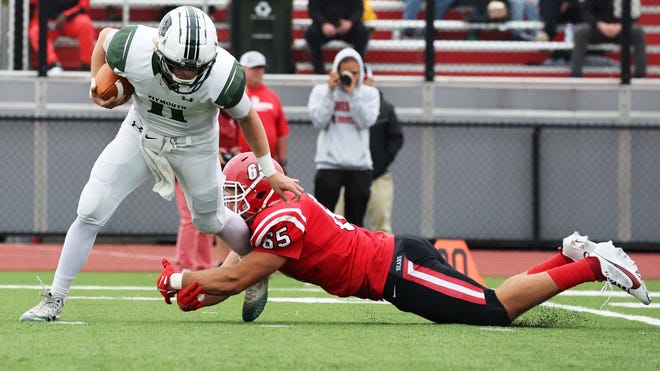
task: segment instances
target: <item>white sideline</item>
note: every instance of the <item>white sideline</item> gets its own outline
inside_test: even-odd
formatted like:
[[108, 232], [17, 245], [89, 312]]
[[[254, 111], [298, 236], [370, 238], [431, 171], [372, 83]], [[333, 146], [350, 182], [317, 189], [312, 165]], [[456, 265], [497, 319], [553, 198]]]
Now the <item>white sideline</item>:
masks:
[[[155, 291], [155, 286], [115, 286], [77, 285], [73, 285], [70, 290], [82, 290], [105, 291]], [[314, 286], [309, 287], [295, 288], [269, 288], [269, 292], [275, 291], [286, 292], [325, 292], [321, 288]], [[41, 290], [43, 286], [37, 285], [0, 285], [0, 289], [34, 289]]]
[[[155, 291], [155, 286], [117, 286], [95, 285], [73, 285], [70, 290], [116, 291]], [[558, 296], [600, 297], [626, 298], [630, 296], [623, 291], [605, 292], [598, 290], [578, 290], [575, 289], [562, 292]], [[289, 288], [283, 288], [273, 287], [269, 288], [269, 292], [325, 292], [321, 288], [310, 284], [309, 287]], [[43, 286], [37, 285], [22, 285], [0, 284], [0, 289], [34, 289], [41, 290]], [[651, 298], [660, 298], [660, 291], [656, 292], [650, 292]]]
[[[624, 314], [605, 310], [601, 310], [577, 306], [545, 302], [540, 305], [547, 307], [597, 315], [605, 317], [619, 318], [627, 320], [640, 322], [654, 326], [660, 327], [660, 319], [646, 316]], [[389, 302], [383, 301], [374, 301], [356, 298], [329, 298], [307, 297], [300, 298], [282, 297], [269, 297], [267, 302], [311, 304], [390, 304]], [[71, 296], [66, 299], [95, 300], [116, 300], [149, 301], [161, 301], [164, 299], [157, 297], [121, 297], [99, 296]], [[614, 307], [616, 303], [610, 303]]]
[[541, 304], [543, 306], [573, 311], [593, 314], [606, 317], [620, 318], [632, 321], [636, 321], [659, 327], [660, 327], [660, 319], [646, 316], [630, 315], [608, 311], [588, 308], [577, 306], [561, 304], [558, 304], [550, 302], [546, 302]]
[[635, 308], [641, 308], [656, 309], [660, 309], [660, 303], [652, 303], [648, 305], [644, 305], [643, 303], [639, 302], [627, 302], [623, 303], [609, 303], [607, 304], [614, 307]]
[[[646, 316], [630, 315], [604, 310], [593, 309], [584, 307], [546, 302], [541, 304], [547, 307], [592, 314], [606, 317], [619, 318], [627, 320], [640, 322], [654, 326], [660, 327], [660, 319]], [[314, 297], [295, 298], [289, 297], [269, 297], [268, 302], [316, 304], [390, 304], [385, 301], [374, 301], [356, 298]], [[82, 285], [72, 287], [72, 290], [115, 291], [155, 291], [154, 287], [148, 286], [100, 286]], [[150, 301], [162, 301], [161, 297], [119, 296], [70, 296], [66, 299], [79, 300], [117, 300]], [[569, 290], [559, 294], [560, 296], [607, 297], [628, 297], [625, 292], [602, 292], [598, 290]], [[300, 288], [270, 288], [268, 292], [324, 292], [318, 287], [311, 286]], [[608, 303], [608, 306], [650, 309], [657, 309], [660, 305], [654, 304], [646, 306], [635, 303]], [[40, 285], [0, 285], [0, 289], [31, 289], [42, 290]], [[651, 297], [660, 298], [660, 292], [650, 292]]]

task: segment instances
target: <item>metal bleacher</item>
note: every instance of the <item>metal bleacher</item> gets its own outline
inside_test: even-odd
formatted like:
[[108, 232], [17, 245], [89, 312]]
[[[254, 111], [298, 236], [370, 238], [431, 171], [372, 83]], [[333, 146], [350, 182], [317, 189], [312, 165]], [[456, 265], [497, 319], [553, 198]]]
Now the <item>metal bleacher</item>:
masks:
[[[523, 28], [528, 29], [541, 28], [543, 23], [526, 21], [495, 23], [471, 23], [463, 20], [466, 9], [450, 9], [444, 20], [435, 20], [436, 38], [434, 45], [436, 62], [435, 67], [436, 75], [566, 77], [569, 73], [567, 66], [546, 66], [542, 63], [548, 59], [552, 51], [573, 49], [572, 43], [564, 41], [563, 27], [559, 28], [558, 36], [547, 42], [511, 41], [510, 30]], [[369, 50], [366, 58], [376, 73], [395, 75], [421, 75], [424, 70], [424, 40], [399, 39], [400, 30], [409, 27], [422, 28], [424, 24], [422, 13], [416, 21], [402, 21], [403, 2], [396, 0], [370, 1], [380, 20], [367, 23], [375, 30], [369, 45]], [[639, 22], [647, 32], [648, 77], [660, 76], [660, 7], [660, 0], [643, 0], [642, 16]], [[294, 35], [293, 46], [297, 73], [312, 73], [302, 32], [310, 22], [304, 10], [299, 10], [293, 20]], [[616, 77], [619, 73], [618, 67], [597, 67], [585, 66], [585, 77]], [[619, 53], [617, 44], [590, 45], [590, 50], [601, 50], [608, 57], [618, 61]], [[324, 59], [329, 62], [336, 51], [345, 46], [343, 42], [332, 42], [325, 45]], [[479, 30], [479, 40], [464, 40], [469, 30]]]
[[[436, 61], [435, 68], [436, 75], [567, 77], [568, 66], [547, 66], [542, 64], [554, 50], [571, 50], [572, 43], [564, 41], [561, 29], [556, 38], [546, 42], [511, 41], [510, 30], [523, 28], [530, 29], [543, 27], [541, 22], [526, 21], [495, 23], [472, 23], [464, 21], [465, 9], [452, 9], [445, 19], [433, 22], [438, 35], [434, 43]], [[368, 22], [368, 26], [374, 30], [366, 58], [376, 73], [382, 75], [408, 75], [419, 76], [424, 74], [424, 39], [400, 39], [401, 29], [409, 27], [420, 28], [424, 27], [423, 13], [418, 20], [402, 20], [403, 1], [397, 0], [371, 0], [371, 4], [378, 16], [378, 20]], [[140, 23], [155, 26], [158, 22], [158, 11], [162, 6], [188, 4], [195, 5], [207, 10], [211, 9], [217, 26], [220, 44], [231, 51], [230, 38], [231, 26], [228, 8], [231, 4], [230, 0], [196, 0], [172, 1], [138, 0], [91, 0], [92, 14], [98, 32], [104, 27], [118, 27], [131, 23]], [[650, 78], [660, 76], [660, 0], [643, 0], [642, 16], [639, 22], [647, 32], [648, 74]], [[294, 0], [292, 16], [292, 56], [296, 74], [310, 74], [312, 69], [304, 37], [304, 31], [311, 22], [307, 12], [307, 0]], [[62, 57], [65, 69], [75, 69], [77, 65], [76, 40], [62, 38], [57, 41], [58, 52]], [[617, 67], [597, 67], [585, 66], [585, 77], [616, 77], [620, 73]], [[347, 45], [339, 40], [324, 45], [324, 59], [328, 67], [337, 51]], [[619, 54], [617, 45], [606, 44], [590, 48], [604, 51], [607, 57], [617, 61]], [[120, 20], [107, 20], [107, 7], [114, 7], [122, 15]], [[464, 40], [468, 30], [480, 29], [479, 40]]]

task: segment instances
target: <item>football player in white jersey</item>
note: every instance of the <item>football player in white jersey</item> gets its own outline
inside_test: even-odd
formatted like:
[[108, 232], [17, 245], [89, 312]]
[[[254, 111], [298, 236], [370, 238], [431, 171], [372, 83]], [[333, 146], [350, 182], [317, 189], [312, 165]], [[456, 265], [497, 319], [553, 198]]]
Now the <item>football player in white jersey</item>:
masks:
[[[45, 299], [20, 317], [20, 321], [53, 321], [58, 319], [72, 283], [88, 258], [96, 237], [125, 197], [151, 176], [157, 179], [153, 190], [170, 201], [174, 190], [174, 175], [178, 179], [184, 191], [195, 225], [200, 231], [219, 235], [240, 257], [250, 252], [249, 229], [241, 217], [223, 206], [223, 177], [218, 157], [218, 109], [222, 108], [237, 120], [270, 183], [277, 193], [286, 199], [284, 192], [291, 191], [298, 200], [303, 191], [297, 179], [292, 179], [276, 171], [272, 163], [264, 128], [244, 91], [245, 79], [242, 66], [226, 51], [217, 45], [217, 33], [213, 21], [202, 10], [189, 6], [181, 6], [167, 13], [160, 22], [158, 29], [137, 25], [118, 29], [106, 28], [101, 31], [92, 55], [91, 76], [95, 75], [106, 61], [118, 75], [126, 77], [135, 88], [132, 105], [116, 136], [101, 153], [80, 196], [76, 218], [68, 230], [50, 291], [43, 294]], [[252, 311], [247, 320], [254, 320], [264, 307], [268, 285], [254, 286], [255, 292], [247, 292], [243, 310]], [[106, 108], [112, 108], [126, 102], [130, 97], [103, 100], [97, 94], [93, 77], [89, 94], [95, 103]]]

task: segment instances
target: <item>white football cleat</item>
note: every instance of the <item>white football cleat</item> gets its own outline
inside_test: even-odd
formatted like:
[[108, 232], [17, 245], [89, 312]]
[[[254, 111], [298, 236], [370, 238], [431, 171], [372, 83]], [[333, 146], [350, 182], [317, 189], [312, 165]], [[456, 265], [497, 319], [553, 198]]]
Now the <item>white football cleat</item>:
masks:
[[647, 290], [635, 262], [620, 248], [615, 247], [611, 242], [598, 243], [593, 251], [587, 252], [588, 256], [597, 257], [600, 263], [602, 273], [605, 277], [606, 281], [617, 286], [636, 298], [646, 305], [652, 303]]
[[45, 299], [29, 310], [24, 313], [19, 319], [19, 321], [45, 322], [50, 321], [55, 321], [59, 319], [61, 315], [61, 311], [64, 305], [64, 299], [59, 297], [53, 297], [50, 292], [44, 295]]
[[589, 253], [593, 251], [596, 248], [597, 244], [589, 240], [588, 236], [584, 236], [580, 235], [576, 230], [573, 234], [564, 238], [561, 249], [563, 255], [575, 261], [581, 260], [583, 258]]
[[265, 308], [268, 297], [268, 283], [269, 277], [266, 278], [249, 287], [245, 290], [242, 314], [243, 321], [250, 322], [256, 320]]

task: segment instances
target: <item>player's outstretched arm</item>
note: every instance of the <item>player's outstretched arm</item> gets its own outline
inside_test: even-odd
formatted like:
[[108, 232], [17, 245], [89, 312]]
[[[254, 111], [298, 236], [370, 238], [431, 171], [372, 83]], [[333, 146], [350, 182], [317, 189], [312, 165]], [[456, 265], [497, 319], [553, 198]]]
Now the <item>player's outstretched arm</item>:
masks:
[[200, 271], [193, 271], [184, 273], [182, 277], [182, 287], [186, 287], [194, 282], [198, 282], [204, 289], [205, 294], [224, 296], [237, 294], [254, 284], [264, 279], [276, 271], [286, 263], [287, 258], [272, 254], [253, 251], [242, 258], [237, 264], [230, 266], [223, 266]]
[[167, 304], [172, 304], [171, 300], [175, 295], [177, 298], [177, 303], [182, 310], [187, 311], [195, 310], [205, 306], [210, 306], [218, 304], [230, 296], [203, 295], [203, 290], [199, 284], [190, 285], [179, 290], [174, 287], [181, 287], [182, 273], [175, 270], [174, 268], [166, 258], [162, 258], [163, 270], [160, 275], [156, 280], [158, 289]]
[[198, 271], [181, 273], [174, 270], [167, 259], [163, 259], [163, 271], [157, 280], [157, 287], [168, 304], [172, 304], [170, 300], [176, 292], [178, 304], [183, 311], [195, 310], [205, 306], [214, 305], [224, 300], [229, 296], [237, 294], [243, 291], [248, 287], [262, 280], [281, 268], [286, 263], [287, 258], [268, 253], [252, 252], [244, 257], [240, 262], [231, 266], [224, 266]]

